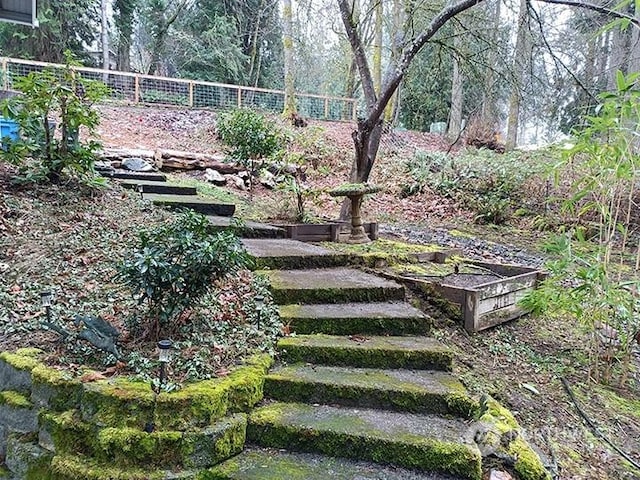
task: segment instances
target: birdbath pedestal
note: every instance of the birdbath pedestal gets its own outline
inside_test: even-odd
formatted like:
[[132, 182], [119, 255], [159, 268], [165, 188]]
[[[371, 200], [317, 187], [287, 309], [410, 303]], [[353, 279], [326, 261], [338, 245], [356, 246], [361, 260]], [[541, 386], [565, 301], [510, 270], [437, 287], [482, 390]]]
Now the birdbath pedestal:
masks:
[[364, 195], [379, 192], [382, 188], [379, 186], [372, 185], [365, 183], [352, 183], [348, 184], [344, 184], [328, 192], [330, 196], [339, 197], [348, 197], [351, 203], [351, 233], [346, 243], [356, 244], [371, 242], [364, 229], [361, 214], [361, 205]]

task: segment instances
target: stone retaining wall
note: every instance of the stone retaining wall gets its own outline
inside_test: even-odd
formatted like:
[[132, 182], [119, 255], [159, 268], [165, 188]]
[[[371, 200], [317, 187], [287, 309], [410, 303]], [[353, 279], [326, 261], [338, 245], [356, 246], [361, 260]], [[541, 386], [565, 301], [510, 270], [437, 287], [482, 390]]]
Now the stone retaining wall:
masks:
[[244, 448], [248, 412], [263, 396], [264, 377], [273, 360], [267, 354], [253, 357], [226, 377], [189, 384], [177, 392], [154, 394], [149, 384], [120, 378], [83, 383], [64, 372], [47, 367], [39, 361], [40, 351], [36, 349], [23, 349], [12, 353], [0, 352], [0, 465], [4, 459], [4, 470], [0, 466], [0, 478], [51, 480], [76, 480], [197, 478], [209, 468], [240, 452]]

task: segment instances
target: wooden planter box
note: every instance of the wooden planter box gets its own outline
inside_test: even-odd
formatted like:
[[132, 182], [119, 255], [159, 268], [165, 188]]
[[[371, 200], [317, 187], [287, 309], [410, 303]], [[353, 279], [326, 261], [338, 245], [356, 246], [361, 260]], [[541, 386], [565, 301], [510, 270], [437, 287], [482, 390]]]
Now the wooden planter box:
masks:
[[[351, 231], [351, 227], [349, 223], [337, 223], [309, 224], [288, 224], [274, 225], [285, 230], [285, 238], [306, 242], [335, 242], [346, 241]], [[369, 236], [372, 241], [378, 239], [378, 224], [374, 222], [363, 224], [365, 231]]]
[[475, 284], [471, 286], [461, 286], [447, 280], [446, 276], [439, 282], [428, 278], [416, 278], [403, 276], [403, 279], [417, 286], [448, 314], [462, 319], [465, 329], [469, 332], [477, 332], [514, 319], [529, 312], [517, 304], [528, 292], [530, 292], [546, 277], [546, 273], [539, 269], [512, 265], [498, 264], [476, 261], [464, 261], [469, 265], [474, 265], [483, 269], [490, 275], [492, 272], [502, 277], [497, 279]]

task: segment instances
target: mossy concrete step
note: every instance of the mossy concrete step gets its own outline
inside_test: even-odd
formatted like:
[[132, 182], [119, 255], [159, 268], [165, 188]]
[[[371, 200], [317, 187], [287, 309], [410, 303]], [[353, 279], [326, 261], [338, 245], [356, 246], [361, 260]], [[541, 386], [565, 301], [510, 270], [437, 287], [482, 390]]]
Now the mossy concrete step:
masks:
[[302, 305], [298, 304], [282, 305], [279, 309], [280, 316], [284, 323], [289, 325], [291, 330], [299, 334], [321, 333], [335, 335], [367, 334], [372, 335], [398, 335], [425, 334], [430, 331], [431, 319], [406, 302], [374, 302], [370, 303], [314, 304]]
[[240, 237], [245, 238], [266, 238], [270, 239], [283, 238], [285, 234], [283, 229], [271, 225], [248, 221], [241, 220], [234, 218], [221, 216], [209, 215], [206, 217], [216, 230], [230, 230]]
[[261, 446], [324, 454], [399, 466], [424, 471], [440, 472], [477, 480], [481, 478], [481, 454], [474, 441], [475, 432], [465, 421], [433, 415], [402, 413], [381, 410], [348, 408], [322, 405], [316, 406], [293, 403], [275, 403], [255, 410], [250, 416], [247, 439]]
[[343, 266], [348, 264], [349, 256], [315, 245], [294, 240], [281, 239], [277, 240], [246, 240], [244, 243], [250, 255], [254, 257], [258, 268], [281, 269], [292, 269], [323, 268]]
[[384, 466], [370, 462], [358, 461], [309, 453], [287, 452], [281, 450], [252, 447], [247, 449], [239, 455], [210, 470], [216, 479], [235, 480], [384, 480], [460, 480], [460, 478], [442, 474], [417, 472], [406, 469]]
[[469, 396], [464, 386], [450, 373], [439, 371], [393, 369], [373, 369], [302, 364], [295, 365], [278, 367], [266, 377], [264, 389], [266, 396], [279, 401], [338, 405], [387, 409], [417, 413], [434, 413], [472, 418], [478, 411], [479, 403]]
[[183, 195], [197, 195], [197, 191], [196, 187], [175, 185], [162, 181], [127, 180], [126, 180], [119, 182], [125, 189], [132, 189], [139, 192], [160, 194]]
[[101, 175], [108, 178], [112, 178], [122, 180], [138, 180], [147, 181], [162, 182], [166, 181], [166, 176], [161, 173], [150, 173], [127, 171], [115, 171], [113, 172], [100, 172], [100, 176]]
[[307, 303], [336, 303], [359, 302], [373, 302], [403, 300], [405, 293], [404, 287], [397, 283], [353, 268], [342, 267], [338, 268], [313, 269], [305, 270], [265, 270], [260, 272], [267, 276], [269, 280], [274, 301], [278, 304]]
[[225, 216], [229, 217], [233, 215], [235, 211], [235, 205], [231, 204], [220, 204], [204, 198], [190, 195], [175, 195], [153, 194], [143, 194], [143, 198], [150, 201], [155, 205], [171, 208], [187, 208], [206, 215], [210, 215]]
[[314, 335], [300, 335], [282, 338], [277, 345], [281, 360], [292, 363], [307, 362], [320, 365], [347, 366], [366, 368], [414, 369], [423, 370], [452, 370], [453, 352], [441, 343], [431, 337], [413, 336], [373, 336], [369, 337], [353, 336], [334, 336], [319, 334]]

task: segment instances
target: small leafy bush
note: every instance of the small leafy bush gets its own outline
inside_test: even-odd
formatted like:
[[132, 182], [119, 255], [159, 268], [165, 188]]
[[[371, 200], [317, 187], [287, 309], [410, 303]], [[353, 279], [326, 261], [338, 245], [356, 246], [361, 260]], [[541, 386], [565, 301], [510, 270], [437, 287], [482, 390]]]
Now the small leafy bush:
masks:
[[236, 109], [221, 116], [217, 126], [220, 139], [230, 150], [229, 154], [231, 158], [246, 165], [255, 160], [272, 156], [284, 147], [284, 140], [275, 124], [259, 113], [248, 109]]
[[214, 232], [212, 226], [205, 216], [190, 211], [179, 215], [172, 223], [139, 232], [139, 243], [133, 254], [119, 265], [119, 276], [138, 298], [140, 303], [147, 303], [146, 319], [136, 325], [132, 325], [132, 329], [137, 330], [143, 337], [157, 338], [162, 328], [164, 335], [175, 331], [177, 325], [174, 324], [185, 311], [196, 304], [213, 286], [214, 281], [249, 266], [250, 260], [238, 238], [229, 232]]
[[[91, 136], [99, 123], [99, 114], [92, 106], [107, 95], [108, 87], [100, 82], [86, 79], [72, 68], [73, 59], [68, 55], [66, 67], [32, 72], [28, 76], [15, 79], [12, 86], [22, 93], [5, 101], [2, 106], [2, 116], [16, 120], [20, 127], [21, 139], [11, 143], [4, 154], [6, 160], [19, 167], [19, 175], [16, 180], [21, 183], [48, 181], [57, 182], [65, 169], [79, 175], [92, 184], [97, 184], [94, 171], [95, 151], [100, 148], [100, 144], [92, 140], [84, 142], [79, 140], [80, 128], [86, 128]], [[53, 118], [58, 119], [60, 135], [56, 135]]]

